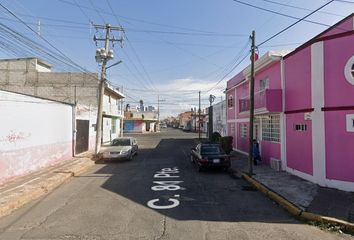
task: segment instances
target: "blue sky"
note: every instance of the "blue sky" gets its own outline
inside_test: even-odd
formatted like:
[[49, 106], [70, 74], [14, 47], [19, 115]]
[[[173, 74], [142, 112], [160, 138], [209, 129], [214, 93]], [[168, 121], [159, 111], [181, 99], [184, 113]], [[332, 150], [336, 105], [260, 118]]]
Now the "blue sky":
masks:
[[[94, 35], [103, 36], [102, 31], [96, 31], [89, 23], [103, 24], [109, 23], [115, 26], [121, 25], [125, 30], [126, 39], [122, 48], [119, 44], [114, 45], [115, 57], [109, 64], [122, 59], [123, 63], [108, 69], [108, 80], [118, 86], [122, 86], [127, 97], [126, 102], [134, 106], [141, 98], [148, 105], [157, 105], [158, 94], [161, 100], [161, 116], [175, 115], [198, 105], [198, 91], [202, 91], [202, 107], [208, 106], [208, 94], [214, 94], [218, 103], [224, 96], [223, 91], [226, 86], [226, 81], [249, 64], [248, 57], [236, 67], [242, 57], [246, 56], [250, 47], [249, 36], [252, 30], [256, 30], [256, 45], [293, 23], [296, 19], [278, 15], [231, 0], [102, 0], [1, 0], [1, 4], [10, 10], [34, 30], [40, 32], [42, 39], [2, 8], [0, 23], [12, 29], [55, 52], [59, 50], [78, 65], [92, 72], [97, 72], [101, 69], [94, 59], [96, 46], [92, 39]], [[302, 22], [259, 47], [260, 56], [269, 50], [294, 49], [328, 27], [318, 24]], [[322, 0], [240, 0], [240, 1], [299, 19], [329, 1]], [[347, 1], [335, 1], [306, 19], [330, 26], [352, 13], [354, 9], [354, 0]], [[12, 47], [1, 45], [0, 50], [0, 58], [24, 57], [35, 54], [37, 52], [9, 51]], [[79, 71], [57, 60], [54, 65], [56, 71]], [[120, 36], [120, 32], [114, 32], [116, 39]], [[48, 57], [47, 61], [54, 60]]]

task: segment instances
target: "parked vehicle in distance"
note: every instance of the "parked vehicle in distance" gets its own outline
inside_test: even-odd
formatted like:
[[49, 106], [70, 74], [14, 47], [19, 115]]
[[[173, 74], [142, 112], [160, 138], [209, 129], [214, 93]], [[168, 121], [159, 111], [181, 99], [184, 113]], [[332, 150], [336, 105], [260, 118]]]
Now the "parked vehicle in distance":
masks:
[[200, 171], [205, 168], [212, 167], [217, 167], [222, 168], [226, 170], [230, 168], [231, 165], [230, 158], [224, 151], [219, 144], [209, 143], [199, 143], [197, 146], [191, 149], [190, 158], [191, 162], [195, 163], [198, 167], [199, 172]]
[[107, 144], [103, 144], [99, 152], [99, 158], [103, 160], [108, 160], [121, 159], [132, 160], [134, 155], [138, 154], [138, 144], [136, 139], [132, 137], [121, 137], [123, 138], [118, 138], [114, 139], [110, 142]]

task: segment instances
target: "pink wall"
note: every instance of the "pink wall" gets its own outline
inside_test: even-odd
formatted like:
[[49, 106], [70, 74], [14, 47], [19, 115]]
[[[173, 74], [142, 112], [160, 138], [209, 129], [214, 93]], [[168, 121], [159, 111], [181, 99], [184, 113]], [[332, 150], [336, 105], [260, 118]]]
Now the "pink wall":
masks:
[[[354, 132], [346, 132], [346, 114], [353, 114], [354, 111], [326, 111], [325, 116], [326, 155], [326, 174], [327, 178], [345, 181], [354, 181]], [[331, 107], [354, 106], [354, 86], [349, 83], [345, 78], [344, 73], [344, 68], [349, 58], [354, 55], [354, 35], [344, 37], [325, 41], [324, 44], [324, 53], [325, 59], [324, 63], [325, 89], [325, 107]]]
[[[249, 96], [249, 82], [245, 82], [236, 88], [236, 102], [237, 106], [239, 103], [240, 98], [241, 99]], [[247, 116], [247, 115], [244, 114], [240, 116], [239, 111], [239, 106], [238, 105], [237, 111], [237, 118], [243, 118]]]
[[349, 31], [353, 30], [353, 18], [351, 18], [336, 26], [336, 28], [334, 28], [319, 37], [323, 37], [332, 35], [345, 32], [345, 31]]
[[270, 164], [270, 157], [281, 160], [281, 155], [280, 151], [281, 151], [280, 143], [271, 142], [267, 141], [261, 141], [260, 143], [261, 147], [261, 151], [262, 163], [269, 164]]
[[228, 136], [232, 136], [233, 138], [233, 142], [232, 144], [233, 148], [236, 148], [236, 139], [237, 141], [236, 134], [236, 123], [229, 123], [227, 124], [228, 130]]
[[7, 182], [17, 177], [60, 162], [72, 158], [72, 142], [65, 143], [59, 143], [47, 145], [37, 146], [22, 149], [7, 151], [0, 151], [0, 171], [1, 173], [0, 184]]
[[[295, 114], [286, 114], [286, 143], [287, 155], [286, 153], [287, 161], [287, 166], [302, 172], [312, 175], [313, 173], [312, 145], [312, 121], [304, 121], [304, 113], [299, 113]], [[294, 131], [294, 124], [307, 124], [307, 131]]]
[[281, 89], [281, 81], [280, 66], [280, 62], [275, 62], [277, 63], [272, 64], [266, 68], [262, 70], [257, 72], [255, 78], [255, 92], [259, 91], [260, 89], [260, 80], [264, 79], [268, 77], [269, 81], [269, 89]]
[[227, 89], [229, 89], [236, 85], [245, 79], [245, 77], [243, 75], [242, 71], [240, 72], [229, 80], [228, 82], [227, 80]]
[[245, 124], [247, 125], [247, 129], [248, 131], [249, 123], [237, 123], [237, 149], [248, 153], [249, 147], [249, 139], [248, 137], [249, 135], [247, 130], [247, 137], [245, 138], [241, 138], [241, 130], [240, 126]]
[[325, 112], [325, 124], [326, 128], [325, 132], [326, 140], [326, 175], [328, 179], [333, 179], [345, 181], [349, 181], [354, 182], [354, 132], [346, 132], [346, 114], [354, 114], [354, 111], [333, 111], [331, 112]]
[[311, 52], [310, 47], [308, 47], [285, 59], [285, 89], [286, 101], [285, 110], [288, 111], [303, 109], [311, 108]]
[[[233, 120], [235, 119], [236, 103], [237, 103], [235, 99], [235, 89], [234, 89], [227, 91], [226, 96], [226, 102], [227, 116], [227, 120]], [[229, 107], [228, 101], [230, 96], [232, 96], [233, 102], [233, 106], [231, 107]]]
[[[325, 88], [325, 107], [350, 106], [354, 106], [354, 86], [349, 83], [345, 78], [344, 73], [344, 68], [347, 62], [354, 54], [354, 35], [349, 36], [325, 41], [324, 46], [324, 66]], [[344, 97], [337, 97], [342, 96]]]

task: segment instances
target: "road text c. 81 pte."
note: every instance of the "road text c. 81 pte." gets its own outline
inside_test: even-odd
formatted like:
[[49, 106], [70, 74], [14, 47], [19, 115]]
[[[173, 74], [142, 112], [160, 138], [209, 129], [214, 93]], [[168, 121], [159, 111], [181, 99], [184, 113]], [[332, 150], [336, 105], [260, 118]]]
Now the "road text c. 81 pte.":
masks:
[[[154, 174], [154, 179], [158, 180], [153, 182], [154, 185], [150, 188], [156, 192], [168, 191], [172, 191], [185, 190], [178, 185], [184, 181], [176, 181], [176, 178], [180, 178], [177, 174], [179, 173], [178, 167], [173, 167], [175, 168], [164, 168]], [[179, 206], [180, 202], [179, 197], [180, 199], [180, 194], [173, 194], [173, 196], [168, 197], [168, 199], [155, 198], [147, 202], [148, 207], [152, 208], [153, 209], [170, 209]]]

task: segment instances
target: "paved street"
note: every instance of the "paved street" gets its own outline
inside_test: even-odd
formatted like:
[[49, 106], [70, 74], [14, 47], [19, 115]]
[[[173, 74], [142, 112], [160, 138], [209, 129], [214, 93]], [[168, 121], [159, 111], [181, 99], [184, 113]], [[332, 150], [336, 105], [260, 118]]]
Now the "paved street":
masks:
[[165, 129], [160, 133], [134, 135], [138, 140], [140, 149], [139, 154], [131, 161], [97, 164], [86, 173], [71, 180], [46, 196], [21, 208], [9, 216], [0, 219], [0, 240], [31, 239], [174, 239], [188, 240], [193, 239], [208, 239], [212, 240], [225, 239], [322, 239], [353, 239], [348, 235], [324, 231], [296, 220], [280, 207], [260, 193], [250, 189], [245, 181], [231, 178], [227, 173], [220, 171], [208, 171], [200, 173], [190, 162], [188, 154], [197, 134], [185, 133], [176, 129]]

